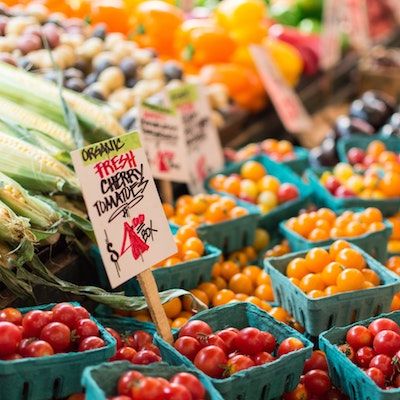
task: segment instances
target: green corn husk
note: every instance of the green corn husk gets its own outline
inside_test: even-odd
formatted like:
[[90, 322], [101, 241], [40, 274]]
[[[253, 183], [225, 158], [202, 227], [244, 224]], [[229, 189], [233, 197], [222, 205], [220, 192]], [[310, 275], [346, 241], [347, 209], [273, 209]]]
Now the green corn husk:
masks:
[[61, 215], [54, 210], [49, 204], [36, 197], [32, 196], [20, 185], [17, 182], [0, 172], [0, 200], [10, 207], [17, 215], [28, 218], [31, 226], [35, 229], [47, 230], [53, 227], [57, 224], [61, 222]]
[[48, 192], [61, 191], [70, 194], [80, 194], [80, 189], [77, 179], [73, 171], [50, 155], [36, 147], [28, 143], [14, 137], [8, 135], [0, 131], [0, 171], [15, 180], [28, 190]]
[[[57, 86], [41, 78], [12, 66], [5, 63], [0, 62], [0, 96], [20, 104], [49, 119], [65, 127], [69, 128], [68, 124], [65, 120], [65, 115], [59, 91]], [[85, 99], [82, 95], [67, 89], [63, 89], [62, 94], [70, 109], [75, 113], [88, 141], [93, 142], [107, 139], [111, 136], [117, 136], [126, 132], [113, 116], [106, 112], [104, 108], [96, 104]]]

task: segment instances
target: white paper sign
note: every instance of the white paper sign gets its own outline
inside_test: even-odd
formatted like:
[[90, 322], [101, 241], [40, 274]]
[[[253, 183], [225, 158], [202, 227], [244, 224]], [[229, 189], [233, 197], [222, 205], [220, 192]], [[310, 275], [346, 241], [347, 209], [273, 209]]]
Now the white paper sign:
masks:
[[351, 42], [353, 46], [357, 51], [362, 52], [368, 51], [371, 47], [371, 40], [369, 32], [369, 27], [368, 14], [367, 9], [366, 0], [347, 0], [347, 21], [349, 33], [349, 37]]
[[190, 193], [194, 194], [204, 192], [204, 180], [209, 174], [222, 168], [224, 164], [224, 158], [222, 149], [217, 130], [211, 120], [211, 112], [208, 100], [203, 88], [199, 85], [191, 84], [186, 84], [176, 88], [168, 90], [166, 94], [168, 103], [175, 108], [182, 117], [186, 141], [190, 179], [188, 184]]
[[321, 67], [325, 70], [329, 70], [337, 64], [341, 57], [341, 31], [346, 3], [346, 0], [325, 0], [323, 14], [323, 23], [321, 35]]
[[259, 45], [250, 45], [250, 51], [264, 86], [268, 94], [271, 99], [280, 118], [287, 131], [294, 133], [303, 132], [309, 130], [312, 126], [312, 120], [302, 103], [300, 99], [291, 87], [286, 82], [272, 58], [268, 53], [267, 49]]
[[83, 195], [108, 277], [112, 288], [120, 285], [164, 259], [176, 253], [177, 249], [165, 215], [160, 200], [138, 133], [134, 132], [126, 135], [109, 139], [71, 152], [74, 167], [81, 184]]
[[189, 173], [187, 159], [186, 143], [182, 119], [177, 113], [170, 109], [142, 102], [138, 106], [139, 127], [146, 153], [152, 172], [154, 178], [164, 180], [178, 182], [189, 182]]

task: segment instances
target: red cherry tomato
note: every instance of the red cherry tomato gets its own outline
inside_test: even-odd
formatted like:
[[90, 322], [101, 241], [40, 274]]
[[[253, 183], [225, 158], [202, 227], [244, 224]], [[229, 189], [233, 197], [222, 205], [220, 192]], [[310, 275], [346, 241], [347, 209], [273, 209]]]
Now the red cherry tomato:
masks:
[[197, 354], [194, 360], [194, 365], [199, 369], [209, 376], [215, 378], [221, 378], [227, 361], [226, 355], [222, 349], [216, 346], [209, 346], [200, 350]]
[[170, 380], [171, 383], [176, 383], [182, 385], [188, 389], [192, 396], [192, 400], [201, 400], [205, 398], [206, 393], [205, 389], [203, 385], [197, 377], [189, 373], [182, 372], [173, 376]]
[[180, 384], [174, 383], [170, 384], [164, 388], [163, 392], [164, 398], [166, 400], [192, 400], [192, 396], [189, 390], [184, 386]]
[[288, 183], [284, 183], [280, 185], [280, 186], [277, 194], [279, 203], [284, 203], [288, 201], [296, 199], [299, 195], [299, 193], [297, 187], [292, 184]]
[[213, 333], [211, 328], [206, 322], [199, 320], [188, 321], [180, 330], [179, 333], [179, 337], [186, 336], [190, 336], [196, 338], [200, 335], [209, 335]]
[[151, 335], [147, 332], [140, 330], [136, 331], [135, 331], [132, 336], [136, 344], [136, 347], [135, 347], [137, 350], [141, 350], [144, 345], [153, 342], [153, 339]]
[[68, 326], [62, 323], [58, 322], [52, 322], [45, 326], [42, 330], [40, 335], [40, 339], [48, 342], [56, 353], [68, 351], [71, 345], [71, 331]]
[[112, 328], [105, 328], [108, 333], [116, 340], [116, 346], [117, 350], [121, 348], [123, 344], [122, 341], [122, 339], [120, 335], [117, 331]]
[[36, 340], [27, 345], [26, 350], [26, 357], [39, 357], [50, 356], [54, 354], [54, 351], [50, 344], [45, 341], [41, 340]]
[[340, 351], [348, 358], [353, 362], [354, 362], [355, 358], [355, 354], [354, 350], [351, 346], [347, 344], [343, 344], [338, 346], [339, 351]]
[[271, 353], [266, 352], [262, 352], [252, 356], [253, 362], [254, 360], [255, 365], [262, 365], [268, 363], [269, 363], [275, 360], [275, 357], [270, 354]]
[[394, 367], [392, 363], [392, 358], [386, 355], [382, 354], [378, 354], [372, 359], [369, 365], [370, 368], [375, 367], [382, 371], [385, 376], [386, 379], [390, 379], [394, 373]]
[[205, 336], [201, 335], [198, 336], [198, 340], [201, 346], [202, 347], [206, 347], [212, 345], [219, 347], [227, 354], [228, 350], [224, 342], [219, 336], [215, 334]]
[[77, 349], [81, 352], [96, 349], [101, 348], [105, 346], [105, 344], [104, 340], [98, 337], [94, 336], [90, 336], [82, 340], [79, 345], [79, 349]]
[[187, 336], [181, 336], [175, 341], [174, 346], [177, 351], [188, 358], [189, 360], [193, 361], [195, 357], [201, 348], [201, 346], [198, 340], [193, 337]]
[[133, 400], [164, 400], [164, 395], [163, 391], [164, 387], [162, 383], [156, 378], [150, 377], [146, 377], [138, 381], [132, 388], [131, 392], [131, 396]]
[[244, 370], [255, 366], [255, 362], [249, 357], [240, 354], [233, 357], [228, 360], [226, 368], [224, 372], [224, 376], [230, 376], [242, 370]]
[[280, 357], [285, 354], [304, 348], [304, 345], [301, 340], [291, 337], [290, 338], [284, 339], [279, 346], [277, 352], [277, 356]]
[[0, 324], [0, 356], [5, 356], [10, 355], [16, 352], [20, 343], [22, 336], [20, 329], [17, 326], [10, 322], [2, 321]]
[[42, 328], [51, 322], [51, 315], [44, 311], [38, 310], [32, 310], [24, 315], [22, 320], [22, 324], [24, 337], [39, 337], [41, 332]]
[[356, 352], [359, 348], [367, 346], [371, 346], [373, 338], [372, 334], [367, 327], [362, 326], [358, 325], [353, 327], [349, 329], [346, 335], [346, 341]]
[[147, 365], [152, 363], [159, 362], [161, 361], [161, 357], [153, 352], [149, 350], [140, 350], [132, 359], [132, 363], [134, 364]]
[[366, 373], [375, 383], [375, 384], [381, 388], [384, 388], [385, 386], [385, 377], [382, 371], [377, 368], [373, 367], [367, 369]]
[[343, 394], [339, 390], [335, 388], [332, 388], [325, 394], [324, 399], [327, 400], [345, 400], [345, 398]]
[[375, 355], [375, 351], [370, 347], [362, 347], [362, 348], [358, 350], [355, 356], [355, 363], [361, 368], [368, 368], [372, 359]]
[[110, 400], [131, 400], [133, 399], [129, 396], [122, 395], [120, 396], [111, 397]]
[[304, 367], [303, 369], [303, 373], [305, 373], [311, 370], [317, 369], [321, 370], [328, 371], [328, 366], [325, 353], [324, 352], [320, 350], [315, 350], [317, 351], [314, 351], [309, 359], [305, 361]]
[[400, 388], [400, 375], [398, 375], [394, 378], [393, 383], [394, 387], [399, 388]]
[[304, 384], [307, 390], [311, 393], [321, 396], [328, 392], [329, 389], [331, 389], [331, 382], [328, 374], [326, 371], [318, 370], [311, 370], [304, 375]]
[[243, 354], [253, 355], [261, 352], [264, 350], [265, 342], [265, 338], [261, 335], [261, 331], [256, 328], [249, 327], [241, 330], [239, 332], [233, 343], [236, 350]]
[[6, 356], [2, 356], [1, 359], [5, 361], [12, 361], [24, 358], [22, 357], [23, 356], [17, 353], [14, 353]]
[[373, 344], [374, 351], [378, 354], [384, 354], [390, 357], [394, 356], [399, 349], [400, 351], [400, 335], [390, 330], [384, 330], [379, 332], [378, 332], [374, 339]]
[[264, 331], [260, 332], [262, 339], [264, 343], [264, 349], [262, 349], [266, 352], [271, 353], [275, 350], [276, 344], [276, 340], [274, 336], [268, 332], [262, 332]]
[[224, 342], [228, 353], [232, 352], [234, 349], [233, 343], [235, 338], [237, 337], [238, 333], [230, 328], [217, 332], [217, 334]]
[[10, 322], [16, 325], [21, 325], [22, 321], [22, 315], [20, 311], [14, 308], [9, 307], [4, 309], [0, 311], [0, 321], [3, 321]]
[[78, 319], [78, 321], [82, 319], [90, 319], [90, 315], [88, 311], [84, 307], [80, 306], [76, 306], [75, 308], [74, 306]]
[[308, 394], [304, 384], [300, 383], [294, 390], [285, 394], [284, 393], [283, 400], [308, 400]]
[[113, 360], [125, 360], [133, 362], [132, 361], [132, 360], [137, 353], [137, 351], [131, 347], [126, 346], [117, 350], [116, 354], [113, 356]]
[[144, 378], [144, 375], [137, 371], [128, 371], [121, 376], [118, 381], [117, 388], [119, 394], [122, 395], [130, 396], [132, 389], [133, 386], [137, 384], [140, 380]]
[[148, 344], [143, 345], [141, 349], [142, 350], [147, 350], [151, 351], [159, 356], [161, 356], [161, 353], [159, 349], [155, 344], [151, 343], [146, 343]]
[[132, 335], [128, 335], [123, 337], [123, 345], [134, 348], [136, 350], [138, 350], [138, 347], [136, 341], [132, 333]]
[[18, 347], [18, 353], [21, 354], [22, 357], [28, 357], [26, 350], [27, 346], [31, 343], [35, 341], [37, 339], [31, 338], [25, 338], [21, 340]]
[[388, 318], [381, 318], [374, 320], [368, 327], [368, 329], [372, 334], [374, 337], [379, 332], [383, 330], [391, 330], [397, 333], [398, 334], [400, 334], [400, 328], [398, 324], [392, 320]]
[[75, 307], [68, 303], [59, 303], [52, 309], [53, 315], [53, 322], [60, 322], [66, 325], [71, 329], [75, 328], [78, 321], [79, 320], [78, 313], [75, 308]]
[[87, 337], [92, 336], [99, 336], [99, 329], [96, 324], [95, 322], [90, 319], [82, 319], [77, 322], [76, 329], [76, 333], [79, 338], [79, 340], [82, 340]]

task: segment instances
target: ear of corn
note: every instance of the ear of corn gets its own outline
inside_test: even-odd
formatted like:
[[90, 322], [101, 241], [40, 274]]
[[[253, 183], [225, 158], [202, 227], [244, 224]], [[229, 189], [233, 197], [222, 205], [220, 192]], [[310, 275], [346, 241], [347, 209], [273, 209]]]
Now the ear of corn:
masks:
[[[21, 70], [13, 66], [0, 62], [0, 96], [4, 97], [17, 103], [21, 104], [38, 113], [66, 127], [60, 96], [56, 85], [32, 74]], [[88, 141], [93, 142], [106, 139], [112, 136], [116, 136], [124, 133], [124, 129], [111, 114], [107, 113], [104, 108], [94, 103], [87, 100], [81, 95], [67, 89], [63, 89], [62, 93], [68, 105], [76, 115]]]
[[66, 150], [73, 150], [75, 146], [73, 138], [70, 132], [63, 126], [54, 122], [48, 118], [27, 109], [13, 102], [0, 97], [0, 118], [6, 121], [13, 121], [14, 123], [26, 128], [37, 130], [60, 143], [62, 143]]
[[[75, 194], [80, 193], [79, 184], [73, 171], [50, 155], [34, 146], [21, 140], [6, 134], [0, 131], [0, 171], [15, 180], [28, 190], [39, 191], [42, 183], [40, 180], [44, 178], [44, 184], [48, 186], [50, 183], [57, 184], [49, 191], [63, 191], [67, 193]], [[52, 177], [57, 179], [48, 179], [48, 176]]]
[[13, 210], [0, 200], [0, 240], [14, 245], [19, 243], [25, 239], [31, 242], [35, 241], [36, 239], [34, 235], [30, 230], [29, 220], [23, 217], [17, 216]]
[[30, 195], [22, 186], [2, 173], [0, 173], [0, 200], [2, 201], [14, 211], [17, 215], [28, 218], [32, 227], [46, 230], [52, 227], [61, 220], [61, 216], [49, 205], [40, 199]]

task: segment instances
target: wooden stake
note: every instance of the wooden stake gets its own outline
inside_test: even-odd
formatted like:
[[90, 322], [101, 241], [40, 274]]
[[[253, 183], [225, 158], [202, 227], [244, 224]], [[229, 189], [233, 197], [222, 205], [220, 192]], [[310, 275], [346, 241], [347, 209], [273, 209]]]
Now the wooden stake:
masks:
[[172, 183], [169, 181], [164, 180], [160, 180], [160, 182], [161, 196], [163, 201], [172, 205], [173, 203], [173, 190]]
[[164, 309], [162, 305], [160, 297], [158, 291], [157, 285], [152, 272], [150, 269], [148, 269], [137, 276], [141, 288], [147, 303], [152, 319], [156, 326], [157, 331], [162, 338], [171, 345], [173, 342], [173, 338], [170, 326]]

